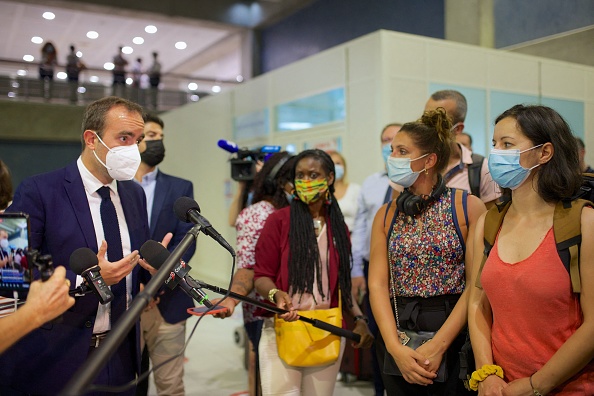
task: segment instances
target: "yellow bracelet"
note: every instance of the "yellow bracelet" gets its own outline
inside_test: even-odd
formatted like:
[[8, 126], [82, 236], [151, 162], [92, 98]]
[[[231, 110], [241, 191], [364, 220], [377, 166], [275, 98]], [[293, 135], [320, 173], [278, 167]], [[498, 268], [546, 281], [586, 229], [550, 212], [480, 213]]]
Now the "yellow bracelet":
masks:
[[477, 391], [479, 383], [486, 379], [489, 375], [496, 375], [501, 378], [503, 378], [503, 370], [500, 366], [494, 365], [484, 365], [482, 368], [473, 372], [469, 381], [469, 386], [472, 391]]

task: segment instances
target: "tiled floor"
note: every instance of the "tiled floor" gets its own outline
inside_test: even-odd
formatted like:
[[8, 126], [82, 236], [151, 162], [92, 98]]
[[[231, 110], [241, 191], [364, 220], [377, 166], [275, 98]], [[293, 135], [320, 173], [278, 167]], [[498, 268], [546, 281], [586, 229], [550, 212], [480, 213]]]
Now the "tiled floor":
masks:
[[[234, 316], [223, 320], [214, 318], [210, 316], [206, 317], [198, 324], [186, 350], [187, 364], [186, 362], [184, 381], [187, 396], [232, 396], [247, 395], [247, 375], [243, 361], [244, 357], [243, 348], [235, 343], [234, 336], [236, 329], [242, 325], [242, 318]], [[371, 382], [356, 382], [348, 383], [338, 382], [334, 394], [338, 396], [373, 396]], [[188, 338], [197, 321], [197, 317], [193, 317], [188, 320], [187, 327]], [[151, 378], [149, 396], [155, 396], [156, 392]]]

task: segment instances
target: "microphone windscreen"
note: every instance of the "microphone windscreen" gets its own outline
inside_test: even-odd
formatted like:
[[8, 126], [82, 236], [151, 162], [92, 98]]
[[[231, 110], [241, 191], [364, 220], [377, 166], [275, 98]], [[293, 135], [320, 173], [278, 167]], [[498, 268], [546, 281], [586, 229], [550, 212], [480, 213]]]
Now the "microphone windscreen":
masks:
[[187, 197], [179, 197], [174, 204], [174, 212], [177, 218], [181, 221], [186, 222], [190, 222], [190, 219], [188, 217], [188, 211], [192, 209], [196, 209], [200, 213], [200, 208], [198, 204], [194, 199]]
[[170, 253], [164, 246], [157, 242], [153, 240], [149, 240], [144, 243], [140, 249], [140, 253], [143, 258], [155, 269], [159, 269], [166, 260], [170, 254]]
[[78, 275], [80, 275], [86, 270], [94, 266], [98, 265], [98, 259], [96, 254], [90, 249], [86, 247], [81, 248], [77, 249], [71, 254], [69, 262], [70, 269]]
[[218, 147], [222, 148], [230, 153], [237, 153], [238, 151], [238, 147], [236, 143], [224, 139], [220, 139], [217, 143]]

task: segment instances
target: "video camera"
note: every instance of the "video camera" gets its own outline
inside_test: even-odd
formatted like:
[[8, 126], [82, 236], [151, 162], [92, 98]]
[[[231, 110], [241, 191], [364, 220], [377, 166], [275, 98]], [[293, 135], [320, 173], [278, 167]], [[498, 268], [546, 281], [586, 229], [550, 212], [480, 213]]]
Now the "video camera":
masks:
[[262, 146], [252, 150], [245, 148], [238, 148], [237, 144], [227, 140], [222, 139], [218, 141], [218, 147], [236, 155], [229, 160], [231, 164], [231, 178], [236, 181], [249, 181], [253, 180], [256, 173], [256, 165], [257, 161], [265, 161], [268, 156], [281, 151], [281, 146], [274, 146], [270, 145]]

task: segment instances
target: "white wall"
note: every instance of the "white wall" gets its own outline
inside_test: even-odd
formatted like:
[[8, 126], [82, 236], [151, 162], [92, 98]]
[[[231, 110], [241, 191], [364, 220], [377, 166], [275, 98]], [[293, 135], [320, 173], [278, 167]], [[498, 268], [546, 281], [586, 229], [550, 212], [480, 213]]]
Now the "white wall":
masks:
[[[167, 154], [162, 170], [194, 181], [196, 198], [205, 217], [234, 245], [235, 231], [227, 225], [228, 207], [236, 183], [231, 181], [227, 153], [217, 147], [217, 140], [223, 138], [233, 140], [233, 118], [269, 108], [269, 124], [272, 130], [268, 136], [236, 142], [242, 146], [261, 144], [296, 144], [300, 150], [305, 142], [341, 137], [343, 154], [347, 157], [349, 180], [360, 183], [368, 175], [383, 168], [380, 152], [380, 131], [388, 123], [413, 121], [420, 116], [433, 87], [449, 87], [467, 92], [475, 99], [469, 105], [467, 124], [477, 142], [476, 151], [486, 153], [489, 149], [494, 118], [502, 111], [514, 104], [514, 100], [539, 102], [542, 98], [583, 104], [584, 116], [576, 123], [584, 125], [584, 131], [575, 131], [585, 137], [586, 146], [593, 148], [588, 154], [588, 162], [594, 166], [594, 134], [587, 132], [594, 129], [594, 68], [394, 32], [379, 31], [323, 52], [244, 83], [233, 91], [214, 96], [164, 114]], [[344, 86], [346, 93], [346, 117], [344, 121], [295, 132], [274, 132], [274, 106]], [[192, 262], [194, 275], [206, 281], [226, 287], [230, 274], [230, 260], [224, 249], [203, 235], [199, 240], [197, 253]]]

